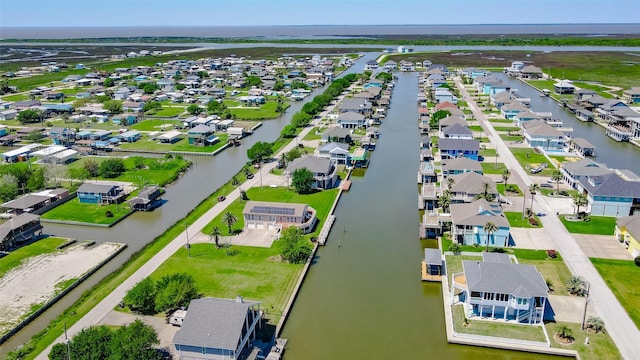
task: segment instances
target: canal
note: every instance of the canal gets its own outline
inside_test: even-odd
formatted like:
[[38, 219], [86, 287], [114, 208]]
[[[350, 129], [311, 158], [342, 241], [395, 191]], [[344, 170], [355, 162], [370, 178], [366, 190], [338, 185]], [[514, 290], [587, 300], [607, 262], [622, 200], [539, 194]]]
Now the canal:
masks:
[[[34, 335], [43, 329], [56, 317], [80, 298], [81, 294], [92, 287], [109, 274], [121, 267], [129, 258], [185, 216], [204, 199], [228, 181], [233, 174], [237, 173], [248, 160], [246, 150], [259, 141], [273, 142], [278, 137], [282, 128], [290, 122], [292, 116], [301, 109], [306, 101], [293, 102], [284, 115], [276, 119], [265, 121], [254, 133], [243, 140], [241, 146], [228, 148], [214, 157], [185, 157], [193, 162], [193, 166], [178, 180], [167, 187], [163, 199], [167, 201], [164, 205], [151, 212], [136, 212], [112, 228], [104, 228], [43, 223], [44, 233], [83, 240], [90, 239], [99, 243], [108, 241], [125, 243], [129, 246], [120, 254], [6, 342], [0, 346], [0, 356], [26, 342]], [[339, 76], [361, 72], [366, 62], [377, 57], [377, 53], [365, 53], [355, 64]], [[324, 88], [320, 88], [313, 91], [309, 98], [321, 94]]]
[[595, 146], [597, 155], [596, 161], [606, 164], [608, 167], [618, 169], [628, 169], [640, 175], [640, 148], [629, 143], [617, 142], [606, 135], [604, 128], [594, 123], [588, 123], [577, 120], [573, 114], [549, 97], [541, 97], [539, 92], [535, 89], [519, 80], [509, 77], [501, 73], [495, 75], [510, 85], [512, 89], [517, 89], [520, 95], [531, 99], [531, 107], [532, 111], [541, 112], [551, 112], [554, 118], [562, 120], [565, 126], [574, 128], [572, 137], [580, 137], [586, 139]]
[[436, 244], [418, 241], [417, 174], [420, 136], [417, 127], [417, 105], [415, 101], [418, 87], [417, 73], [398, 73], [398, 79], [394, 92], [390, 110], [381, 127], [381, 137], [373, 154], [371, 164], [364, 177], [354, 177], [351, 190], [343, 195], [336, 210], [336, 221], [326, 246], [320, 248], [306, 278], [283, 332], [282, 337], [289, 339], [286, 355], [286, 360], [345, 359], [537, 359], [545, 356], [448, 344], [446, 340], [441, 283], [421, 283], [420, 266], [424, 247]]

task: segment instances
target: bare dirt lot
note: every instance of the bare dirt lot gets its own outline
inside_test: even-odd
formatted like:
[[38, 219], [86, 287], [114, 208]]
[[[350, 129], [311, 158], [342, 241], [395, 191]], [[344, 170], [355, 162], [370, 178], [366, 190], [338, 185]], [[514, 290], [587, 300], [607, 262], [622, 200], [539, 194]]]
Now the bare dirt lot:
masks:
[[77, 279], [106, 259], [124, 245], [117, 243], [105, 243], [91, 246], [87, 246], [86, 241], [59, 251], [30, 258], [17, 267], [5, 274], [0, 280], [0, 334], [3, 334], [19, 323], [22, 318], [31, 313], [34, 306], [45, 303], [53, 298], [61, 285], [73, 279]]

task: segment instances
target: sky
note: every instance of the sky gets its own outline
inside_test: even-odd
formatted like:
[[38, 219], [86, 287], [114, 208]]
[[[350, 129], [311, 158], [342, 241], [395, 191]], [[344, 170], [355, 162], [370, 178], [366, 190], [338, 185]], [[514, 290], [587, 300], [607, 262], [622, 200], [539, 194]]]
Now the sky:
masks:
[[635, 23], [640, 22], [640, 0], [429, 0], [0, 0], [0, 38], [3, 27], [88, 27], [175, 26], [326, 25], [481, 24]]

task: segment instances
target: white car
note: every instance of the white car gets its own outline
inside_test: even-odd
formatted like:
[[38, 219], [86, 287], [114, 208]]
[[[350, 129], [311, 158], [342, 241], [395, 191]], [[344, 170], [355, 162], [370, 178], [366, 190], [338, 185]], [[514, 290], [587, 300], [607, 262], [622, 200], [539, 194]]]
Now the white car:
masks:
[[[549, 183], [554, 183], [555, 185], [556, 181], [554, 180], [553, 179], [553, 178], [548, 178], [547, 181]], [[557, 182], [560, 183], [558, 184], [562, 184], [564, 182], [561, 180]]]

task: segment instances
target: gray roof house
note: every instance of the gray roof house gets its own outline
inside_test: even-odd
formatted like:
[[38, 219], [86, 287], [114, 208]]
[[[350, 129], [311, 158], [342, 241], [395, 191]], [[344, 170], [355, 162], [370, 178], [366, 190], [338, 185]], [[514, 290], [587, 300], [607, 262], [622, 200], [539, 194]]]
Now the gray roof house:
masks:
[[604, 164], [598, 163], [590, 159], [582, 159], [575, 162], [566, 162], [562, 163], [561, 171], [565, 180], [572, 188], [576, 188], [578, 180], [591, 176], [598, 176], [608, 174], [614, 172]]
[[499, 254], [483, 253], [483, 261], [462, 260], [463, 273], [453, 274], [453, 287], [463, 290], [465, 313], [475, 316], [486, 317], [533, 325], [541, 323], [543, 319], [547, 300], [547, 286], [540, 272], [532, 265], [527, 265], [511, 263], [509, 255]]
[[462, 158], [446, 159], [442, 160], [442, 170], [443, 176], [455, 175], [464, 173], [469, 172], [475, 172], [479, 174], [483, 174], [481, 163], [467, 158], [461, 157]]
[[321, 189], [329, 189], [335, 187], [337, 184], [337, 169], [333, 161], [327, 158], [322, 158], [314, 156], [303, 156], [292, 161], [287, 167], [286, 171], [291, 182], [293, 179], [293, 173], [298, 169], [305, 168], [313, 174], [314, 180], [313, 187]]
[[173, 342], [179, 359], [240, 359], [244, 350], [248, 348], [250, 341], [256, 338], [256, 327], [260, 325], [262, 314], [258, 303], [245, 301], [239, 296], [235, 300], [212, 298], [204, 298], [192, 300], [188, 308], [186, 316], [179, 331], [174, 335]]
[[472, 202], [478, 194], [484, 193], [484, 184], [488, 184], [488, 191], [496, 200], [499, 195], [495, 183], [492, 178], [476, 173], [478, 172], [467, 172], [449, 176], [449, 178], [453, 179], [453, 185], [451, 188], [451, 203]]
[[450, 126], [445, 127], [441, 132], [441, 138], [464, 139], [473, 139], [473, 134], [471, 130], [467, 127], [463, 126], [459, 124], [455, 124]]
[[351, 129], [364, 127], [366, 124], [364, 115], [357, 112], [349, 111], [341, 114], [337, 117], [336, 122], [343, 128]]
[[[511, 244], [510, 226], [499, 204], [495, 203], [491, 203], [483, 199], [479, 199], [471, 203], [451, 204], [450, 208], [451, 216], [451, 225], [452, 237], [455, 242], [466, 245], [476, 245], [487, 246], [488, 241], [490, 246], [505, 247]], [[485, 225], [490, 222], [496, 225], [497, 229], [491, 233], [487, 233], [484, 229]]]
[[322, 133], [321, 138], [324, 141], [342, 142], [347, 143], [351, 142], [351, 138], [352, 130], [340, 127], [330, 127]]
[[577, 189], [579, 192], [586, 193], [589, 206], [589, 212], [595, 216], [621, 216], [640, 215], [640, 181], [629, 180], [620, 176], [617, 172], [606, 174], [581, 178], [577, 184]]
[[36, 215], [28, 213], [23, 213], [14, 217], [13, 217], [0, 225], [0, 250], [4, 251], [8, 251], [25, 242], [31, 241], [37, 237], [36, 233], [43, 228], [40, 223], [40, 217]]
[[333, 161], [337, 164], [347, 165], [349, 161], [349, 145], [344, 143], [329, 142], [319, 146], [315, 151], [313, 155], [319, 158], [325, 158]]
[[372, 104], [365, 99], [357, 98], [345, 98], [339, 105], [339, 110], [341, 113], [348, 112], [356, 112], [361, 114], [366, 115], [370, 114], [372, 110]]

